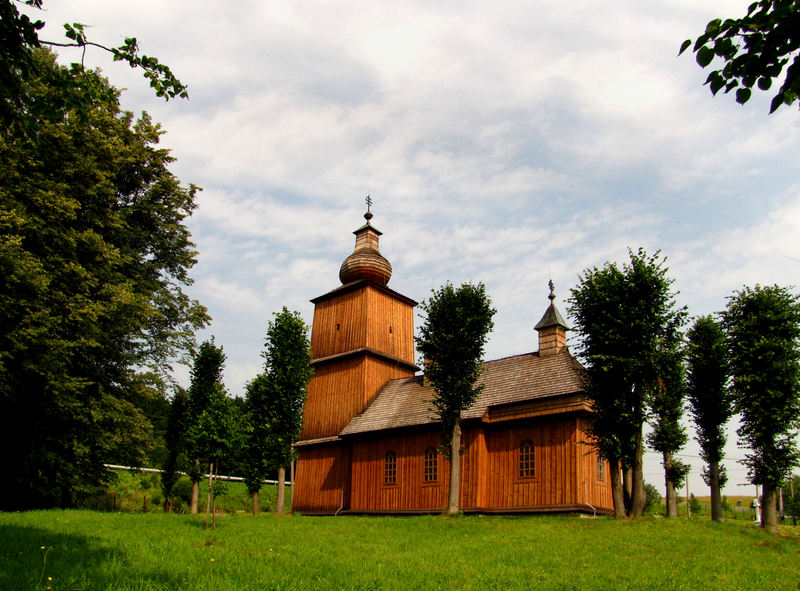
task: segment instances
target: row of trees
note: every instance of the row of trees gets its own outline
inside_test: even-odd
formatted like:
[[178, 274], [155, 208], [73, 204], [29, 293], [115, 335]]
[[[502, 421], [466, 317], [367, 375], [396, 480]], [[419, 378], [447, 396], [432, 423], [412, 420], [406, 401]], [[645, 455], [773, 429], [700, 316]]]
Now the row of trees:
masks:
[[800, 421], [800, 299], [786, 288], [757, 286], [734, 293], [718, 320], [711, 316], [696, 318], [684, 341], [682, 329], [687, 321], [686, 309], [677, 306], [665, 258], [640, 251], [630, 253], [630, 262], [620, 266], [610, 263], [584, 271], [568, 302], [581, 340], [578, 352], [585, 365], [585, 386], [595, 410], [590, 433], [592, 445], [602, 457], [622, 470], [610, 470], [616, 516], [641, 516], [645, 501], [642, 469], [643, 429], [648, 419], [653, 427], [647, 443], [662, 454], [665, 476], [667, 516], [677, 516], [676, 489], [687, 474], [687, 467], [673, 457], [688, 439], [680, 420], [687, 395], [703, 458], [707, 464], [705, 476], [712, 493], [712, 518], [722, 520], [720, 489], [727, 475], [720, 467], [725, 443], [724, 426], [734, 411], [742, 416], [738, 435], [749, 450], [745, 462], [752, 482], [763, 486], [763, 526], [776, 531], [775, 490], [789, 475], [799, 459], [794, 440]]
[[277, 472], [278, 479], [277, 514], [283, 514], [285, 494], [285, 472], [292, 459], [292, 445], [298, 438], [302, 420], [302, 411], [308, 384], [312, 374], [310, 347], [307, 336], [307, 327], [297, 312], [290, 312], [285, 308], [268, 323], [263, 371], [247, 385], [245, 399], [230, 398], [226, 392], [222, 380], [225, 357], [222, 347], [216, 345], [213, 339], [201, 344], [194, 359], [189, 390], [179, 389], [172, 399], [166, 436], [168, 455], [162, 478], [162, 485], [168, 508], [179, 470], [186, 471], [193, 482], [190, 512], [198, 512], [199, 484], [207, 470], [212, 474], [225, 466], [225, 471], [243, 474], [248, 490], [253, 497], [253, 512], [258, 514], [258, 493], [265, 478]]

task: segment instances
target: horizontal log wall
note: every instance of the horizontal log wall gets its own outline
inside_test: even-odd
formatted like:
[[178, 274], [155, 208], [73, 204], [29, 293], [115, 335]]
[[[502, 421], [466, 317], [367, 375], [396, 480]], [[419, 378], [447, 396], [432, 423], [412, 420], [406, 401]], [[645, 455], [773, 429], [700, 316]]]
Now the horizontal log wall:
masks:
[[299, 512], [314, 513], [333, 513], [343, 506], [345, 509], [349, 501], [345, 487], [349, 480], [350, 453], [347, 447], [337, 444], [330, 444], [298, 449], [298, 458], [296, 467], [292, 509]]
[[367, 327], [366, 338], [366, 346], [400, 359], [413, 365], [415, 349], [414, 342], [413, 307], [405, 301], [401, 301], [389, 294], [370, 286], [366, 292]]

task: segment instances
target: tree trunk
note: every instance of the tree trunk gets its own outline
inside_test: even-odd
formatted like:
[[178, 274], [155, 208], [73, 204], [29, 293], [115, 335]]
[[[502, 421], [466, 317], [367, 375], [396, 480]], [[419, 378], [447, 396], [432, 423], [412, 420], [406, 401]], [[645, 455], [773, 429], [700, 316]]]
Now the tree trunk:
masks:
[[199, 482], [193, 482], [192, 485], [190, 512], [193, 515], [198, 513], [199, 495]]
[[278, 482], [277, 489], [276, 510], [276, 514], [280, 516], [285, 515], [285, 466], [280, 465], [278, 469]]
[[259, 513], [259, 495], [257, 491], [252, 495], [252, 511], [254, 516], [257, 516]]
[[762, 484], [762, 501], [761, 505], [762, 517], [762, 527], [768, 531], [777, 534], [778, 530], [776, 502], [775, 488], [766, 484]]
[[709, 463], [710, 481], [711, 505], [711, 517], [714, 522], [725, 522], [725, 517], [723, 512], [719, 478], [719, 462], [714, 461]]
[[290, 511], [292, 510], [293, 504], [293, 495], [295, 487], [295, 461], [293, 458], [290, 463], [290, 487], [291, 485], [290, 492]]
[[668, 518], [677, 518], [678, 514], [677, 501], [677, 493], [674, 481], [668, 477], [673, 466], [673, 457], [671, 453], [665, 452], [663, 455], [663, 459], [665, 475], [665, 494], [666, 516]]
[[632, 500], [632, 488], [633, 474], [632, 467], [627, 465], [622, 465], [623, 491], [623, 499], [626, 516], [631, 514]]
[[635, 438], [634, 455], [632, 469], [632, 486], [631, 507], [630, 516], [636, 518], [642, 516], [644, 507], [646, 501], [644, 488], [643, 475], [643, 438], [641, 422]]
[[626, 516], [625, 502], [623, 488], [622, 475], [620, 469], [619, 461], [615, 458], [609, 458], [610, 477], [610, 481], [612, 489], [612, 497], [615, 517], [623, 520]]
[[450, 471], [449, 494], [447, 511], [447, 515], [456, 515], [459, 511], [460, 483], [460, 460], [461, 434], [460, 421], [457, 421], [454, 428], [451, 438], [450, 447]]

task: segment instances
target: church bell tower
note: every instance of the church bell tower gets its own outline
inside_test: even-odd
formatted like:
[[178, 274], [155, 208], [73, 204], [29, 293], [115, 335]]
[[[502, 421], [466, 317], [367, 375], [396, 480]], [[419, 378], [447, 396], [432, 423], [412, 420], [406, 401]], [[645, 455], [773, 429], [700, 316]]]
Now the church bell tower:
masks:
[[341, 286], [312, 300], [315, 306], [311, 335], [312, 363], [315, 373], [309, 384], [300, 439], [296, 447], [299, 455], [293, 503], [296, 510], [308, 513], [328, 513], [348, 505], [350, 455], [348, 447], [338, 435], [353, 417], [363, 412], [389, 380], [413, 376], [419, 368], [414, 363], [414, 341], [413, 310], [417, 303], [387, 287], [392, 271], [391, 263], [379, 253], [379, 238], [382, 233], [371, 224], [372, 214], [368, 197], [364, 225], [355, 230], [355, 249], [342, 263], [339, 274]]

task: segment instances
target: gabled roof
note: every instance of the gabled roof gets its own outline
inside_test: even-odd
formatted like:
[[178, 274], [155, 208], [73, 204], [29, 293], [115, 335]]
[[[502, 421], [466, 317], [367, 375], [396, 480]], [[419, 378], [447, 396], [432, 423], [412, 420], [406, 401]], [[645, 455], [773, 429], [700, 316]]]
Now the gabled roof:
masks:
[[[537, 353], [529, 353], [486, 362], [480, 380], [484, 387], [476, 402], [461, 415], [462, 419], [482, 418], [489, 407], [581, 392], [583, 388], [579, 372], [580, 364], [564, 349], [556, 355], [540, 358]], [[434, 397], [433, 386], [421, 376], [389, 381], [366, 410], [352, 419], [341, 432], [342, 436], [375, 431], [428, 424], [436, 421], [429, 401]]]

